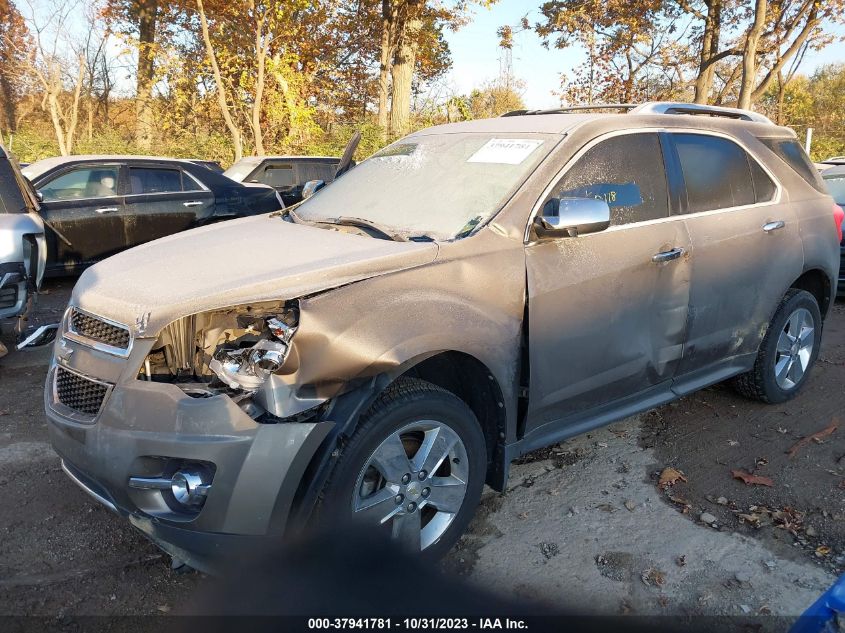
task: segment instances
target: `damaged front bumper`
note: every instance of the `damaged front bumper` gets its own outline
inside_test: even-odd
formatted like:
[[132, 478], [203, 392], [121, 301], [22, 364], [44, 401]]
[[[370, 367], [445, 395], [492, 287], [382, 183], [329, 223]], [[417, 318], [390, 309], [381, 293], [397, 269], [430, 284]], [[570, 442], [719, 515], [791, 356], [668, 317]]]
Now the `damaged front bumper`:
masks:
[[[137, 364], [65, 339], [56, 342], [57, 360], [51, 367], [45, 389], [45, 404], [51, 441], [70, 477], [96, 499], [125, 518], [167, 552], [204, 571], [215, 571], [229, 556], [235, 556], [269, 536], [278, 538], [286, 529], [296, 493], [306, 469], [334, 424], [329, 422], [261, 424], [254, 421], [228, 395], [194, 398], [173, 385], [137, 380]], [[169, 489], [130, 486], [130, 480], [164, 478], [193, 463], [209, 472], [209, 486], [201, 509], [180, 508]], [[59, 402], [58, 389], [77, 389], [79, 401], [104, 393], [99, 409], [87, 417]], [[145, 345], [138, 341], [131, 357], [146, 355]], [[58, 372], [76, 383], [57, 383]], [[79, 391], [77, 384], [87, 385], [92, 384], [90, 391]]]

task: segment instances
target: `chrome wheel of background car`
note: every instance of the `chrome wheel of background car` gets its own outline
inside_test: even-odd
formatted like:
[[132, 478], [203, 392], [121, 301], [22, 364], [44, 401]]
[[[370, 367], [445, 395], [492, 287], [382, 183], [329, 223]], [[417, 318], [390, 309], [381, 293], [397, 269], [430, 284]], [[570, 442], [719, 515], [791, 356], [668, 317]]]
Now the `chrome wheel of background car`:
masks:
[[466, 448], [457, 433], [444, 423], [430, 420], [420, 420], [407, 425], [392, 434], [382, 442], [370, 456], [360, 472], [353, 490], [352, 509], [355, 518], [390, 530], [393, 538], [413, 551], [423, 550], [435, 543], [446, 531], [457, 515], [466, 496], [469, 464]]
[[788, 390], [794, 389], [802, 380], [811, 360], [815, 339], [815, 325], [813, 317], [809, 310], [800, 307], [790, 315], [778, 339], [774, 369], [776, 382], [781, 389]]

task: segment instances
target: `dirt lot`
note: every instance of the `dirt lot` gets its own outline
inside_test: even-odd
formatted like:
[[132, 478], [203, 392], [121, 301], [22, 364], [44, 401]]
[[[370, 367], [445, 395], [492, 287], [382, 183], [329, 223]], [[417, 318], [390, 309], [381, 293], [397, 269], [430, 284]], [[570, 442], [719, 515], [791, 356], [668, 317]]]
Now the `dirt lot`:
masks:
[[[487, 493], [470, 531], [444, 563], [445, 569], [498, 592], [601, 613], [752, 615], [797, 615], [845, 569], [845, 428], [835, 421], [845, 400], [845, 305], [839, 303], [829, 321], [819, 363], [803, 394], [786, 405], [769, 407], [746, 401], [721, 385], [646, 414], [534, 454], [514, 466], [506, 494]], [[176, 608], [174, 601], [204, 582], [201, 575], [172, 573], [168, 559], [127, 524], [93, 502], [66, 478], [48, 444], [41, 395], [48, 357], [46, 350], [12, 354], [0, 361], [0, 614], [76, 615], [81, 614], [162, 614]], [[40, 301], [40, 319], [57, 320], [67, 300], [70, 283], [50, 283]], [[747, 485], [731, 475], [737, 468], [762, 478], [768, 485]]]

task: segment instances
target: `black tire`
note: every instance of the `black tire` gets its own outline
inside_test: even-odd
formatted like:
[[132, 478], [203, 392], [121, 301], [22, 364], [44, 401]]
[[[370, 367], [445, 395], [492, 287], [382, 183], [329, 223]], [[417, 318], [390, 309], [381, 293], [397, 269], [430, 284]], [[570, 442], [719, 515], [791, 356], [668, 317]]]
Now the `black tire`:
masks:
[[435, 559], [444, 556], [460, 538], [473, 516], [481, 496], [487, 468], [487, 452], [484, 436], [476, 417], [466, 404], [452, 393], [425, 381], [413, 378], [400, 378], [388, 387], [362, 417], [355, 431], [343, 449], [321, 493], [316, 512], [317, 526], [324, 527], [349, 522], [353, 517], [352, 500], [358, 478], [369, 459], [384, 440], [410, 423], [420, 420], [434, 420], [448, 427], [458, 435], [463, 443], [469, 461], [466, 492], [459, 510], [441, 536], [421, 552], [424, 557]]
[[[791, 288], [782, 299], [771, 321], [760, 347], [752, 370], [734, 378], [732, 383], [735, 390], [745, 397], [771, 404], [782, 403], [794, 397], [806, 382], [819, 352], [822, 330], [822, 319], [818, 304], [814, 296], [806, 291]], [[809, 362], [800, 381], [791, 388], [782, 388], [778, 383], [775, 376], [775, 366], [778, 340], [785, 327], [790, 316], [801, 308], [806, 309], [812, 317], [814, 330], [814, 340]]]

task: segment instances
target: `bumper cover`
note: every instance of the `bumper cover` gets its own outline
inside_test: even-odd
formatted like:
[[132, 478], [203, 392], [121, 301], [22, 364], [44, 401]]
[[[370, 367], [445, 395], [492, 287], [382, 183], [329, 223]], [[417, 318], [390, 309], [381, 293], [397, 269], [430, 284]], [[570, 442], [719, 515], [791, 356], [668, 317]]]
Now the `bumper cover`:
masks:
[[[52, 407], [54, 367], [48, 374], [45, 399], [50, 439], [71, 478], [97, 500], [121, 515], [168, 552], [205, 571], [212, 571], [221, 561], [268, 536], [278, 537], [284, 532], [299, 484], [307, 467], [334, 424], [330, 422], [263, 425], [255, 423], [229, 397], [191, 398], [175, 386], [134, 380], [115, 386], [94, 422], [84, 423], [68, 418]], [[173, 460], [214, 464], [214, 478], [204, 506], [198, 514], [181, 514], [170, 509], [159, 491], [128, 488], [129, 477], [161, 475], [161, 465]]]

